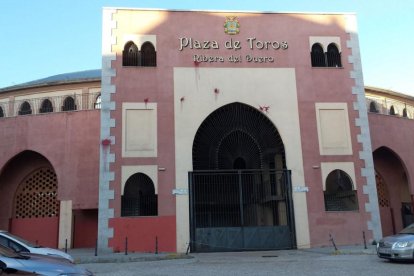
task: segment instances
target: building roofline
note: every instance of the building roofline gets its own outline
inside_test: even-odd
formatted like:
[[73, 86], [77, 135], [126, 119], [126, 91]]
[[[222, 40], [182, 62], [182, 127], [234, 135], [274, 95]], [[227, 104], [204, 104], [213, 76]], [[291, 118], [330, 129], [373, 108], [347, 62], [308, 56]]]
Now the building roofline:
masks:
[[151, 8], [139, 8], [117, 7], [103, 7], [104, 10], [124, 10], [147, 11], [156, 11], [179, 12], [195, 12], [218, 13], [243, 13], [266, 14], [293, 14], [316, 15], [356, 15], [356, 12], [309, 12], [287, 11], [283, 12], [271, 11], [261, 11], [239, 10], [209, 10], [187, 9], [173, 9]]
[[81, 83], [86, 82], [101, 81], [101, 69], [96, 69], [94, 70], [90, 70], [74, 72], [55, 75], [40, 79], [2, 88], [0, 88], [0, 93], [10, 92], [18, 90], [33, 88], [44, 87], [54, 85], [59, 85]]
[[372, 86], [365, 86], [365, 90], [368, 91], [370, 91], [382, 93], [393, 96], [395, 96], [408, 99], [414, 101], [414, 97], [410, 95], [405, 94], [403, 93], [390, 90], [376, 87]]

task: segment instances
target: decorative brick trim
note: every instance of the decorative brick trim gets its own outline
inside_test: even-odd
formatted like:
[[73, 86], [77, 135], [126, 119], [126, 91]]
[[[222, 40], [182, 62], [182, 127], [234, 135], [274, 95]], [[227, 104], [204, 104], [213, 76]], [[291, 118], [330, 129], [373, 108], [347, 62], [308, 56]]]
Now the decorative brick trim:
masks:
[[382, 232], [378, 201], [375, 178], [374, 164], [373, 162], [371, 141], [366, 103], [362, 69], [357, 28], [356, 15], [345, 15], [346, 25], [346, 31], [349, 35], [351, 39], [347, 41], [347, 47], [351, 49], [352, 55], [348, 57], [348, 62], [353, 65], [353, 69], [350, 73], [350, 77], [355, 80], [355, 85], [352, 89], [352, 93], [357, 96], [357, 100], [353, 105], [355, 110], [359, 112], [359, 116], [355, 121], [355, 125], [360, 128], [360, 134], [357, 138], [358, 142], [362, 145], [362, 151], [359, 152], [359, 158], [364, 161], [365, 167], [361, 169], [361, 175], [366, 178], [366, 183], [362, 187], [363, 193], [368, 196], [368, 201], [365, 205], [366, 212], [370, 214], [371, 217], [367, 224], [368, 229], [372, 231], [374, 240], [379, 240], [382, 236]]
[[109, 170], [110, 166], [115, 160], [115, 154], [110, 153], [111, 145], [115, 144], [115, 137], [109, 135], [111, 128], [115, 127], [115, 120], [111, 118], [111, 110], [115, 110], [115, 102], [111, 102], [111, 94], [116, 93], [116, 86], [111, 84], [111, 78], [116, 76], [116, 70], [111, 67], [112, 61], [116, 60], [116, 53], [112, 52], [112, 46], [116, 43], [116, 39], [112, 34], [112, 30], [116, 28], [116, 22], [113, 17], [117, 10], [112, 9], [103, 9], [103, 26], [102, 49], [102, 67], [101, 90], [101, 126], [100, 135], [101, 141], [108, 139], [111, 141], [110, 145], [100, 145], [100, 164], [99, 187], [99, 200], [98, 223], [98, 249], [101, 251], [110, 251], [109, 244], [109, 239], [113, 237], [113, 228], [109, 228], [109, 220], [114, 218], [114, 210], [109, 207], [109, 201], [114, 199], [114, 191], [110, 187], [110, 183], [115, 177], [115, 173]]

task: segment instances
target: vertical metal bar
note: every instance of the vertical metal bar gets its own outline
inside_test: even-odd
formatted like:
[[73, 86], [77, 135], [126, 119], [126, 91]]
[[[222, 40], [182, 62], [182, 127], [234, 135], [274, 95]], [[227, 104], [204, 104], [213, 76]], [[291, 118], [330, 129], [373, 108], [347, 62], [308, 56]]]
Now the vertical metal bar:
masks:
[[292, 245], [291, 243], [292, 248], [296, 248], [296, 234], [294, 216], [294, 210], [292, 194], [291, 170], [285, 170], [284, 172], [285, 176], [286, 194], [285, 194], [287, 201], [288, 204], [286, 204], [289, 211], [289, 217], [288, 217], [290, 229], [291, 229], [291, 239]]
[[363, 231], [363, 237], [364, 245], [364, 249], [367, 249], [366, 237], [365, 236], [365, 231]]
[[156, 236], [155, 239], [155, 254], [158, 254], [158, 236]]
[[243, 198], [242, 181], [242, 177], [241, 170], [238, 170], [238, 174], [239, 198], [239, 206], [240, 210], [241, 226], [241, 234], [242, 244], [242, 248], [243, 250], [245, 246], [245, 242], [244, 225], [244, 217], [243, 202]]
[[96, 239], [95, 248], [94, 256], [98, 256], [98, 239]]
[[129, 238], [125, 237], [125, 255], [128, 255], [128, 239]]
[[243, 199], [242, 182], [242, 177], [241, 170], [238, 170], [238, 178], [239, 196], [239, 205], [240, 211], [241, 225], [243, 228], [244, 224], [244, 218], [243, 203]]
[[330, 240], [332, 243], [334, 247], [335, 251], [335, 252], [339, 250], [338, 249], [333, 238], [331, 234], [329, 234]]
[[191, 251], [194, 252], [195, 250], [194, 244], [195, 238], [195, 225], [196, 227], [195, 220], [194, 200], [193, 181], [193, 174], [195, 173], [189, 172], [188, 171], [188, 176], [189, 184], [188, 182], [189, 196], [189, 201], [190, 221], [190, 237], [189, 246]]

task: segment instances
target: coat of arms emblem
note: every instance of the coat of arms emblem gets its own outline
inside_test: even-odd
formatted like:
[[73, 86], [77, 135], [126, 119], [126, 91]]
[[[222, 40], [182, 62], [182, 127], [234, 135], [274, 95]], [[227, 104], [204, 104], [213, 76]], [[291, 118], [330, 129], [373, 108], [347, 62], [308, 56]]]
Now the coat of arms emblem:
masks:
[[240, 25], [236, 16], [226, 16], [226, 20], [224, 24], [224, 31], [226, 34], [233, 35], [237, 34], [241, 31], [239, 31]]

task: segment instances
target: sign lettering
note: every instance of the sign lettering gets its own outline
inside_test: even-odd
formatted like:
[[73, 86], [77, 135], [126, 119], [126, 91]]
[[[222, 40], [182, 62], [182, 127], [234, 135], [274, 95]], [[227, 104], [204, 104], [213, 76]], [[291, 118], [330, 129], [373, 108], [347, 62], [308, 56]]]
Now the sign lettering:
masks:
[[[225, 41], [221, 44], [215, 40], [202, 40], [189, 37], [180, 37], [178, 50], [181, 52], [188, 49], [197, 50], [203, 50], [220, 49], [220, 46], [226, 49], [235, 51], [241, 50], [243, 46], [252, 51], [256, 50], [269, 52], [270, 51], [288, 50], [288, 41], [266, 40], [261, 40], [254, 37], [249, 37], [242, 41], [231, 38]], [[193, 61], [199, 63], [203, 62], [210, 63], [224, 63], [222, 62], [239, 63], [245, 61], [249, 63], [271, 63], [275, 62], [275, 58], [272, 56], [260, 56], [252, 54], [248, 54], [244, 56], [240, 55], [235, 55], [225, 56], [217, 55], [197, 54], [199, 53], [193, 55]]]

